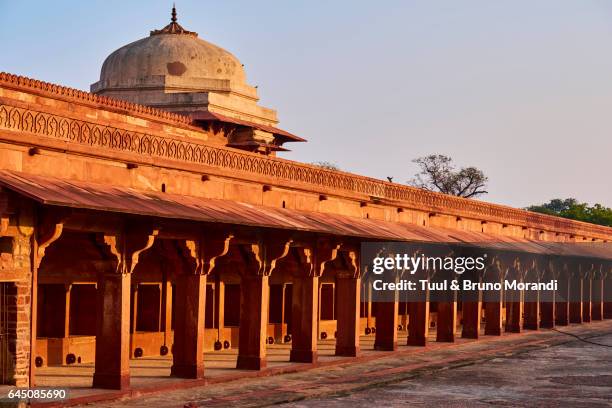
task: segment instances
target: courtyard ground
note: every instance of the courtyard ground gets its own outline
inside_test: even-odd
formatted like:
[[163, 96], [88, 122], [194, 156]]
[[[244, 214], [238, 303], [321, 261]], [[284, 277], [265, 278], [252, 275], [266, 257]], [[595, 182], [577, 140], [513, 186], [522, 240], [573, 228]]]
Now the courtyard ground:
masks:
[[478, 341], [463, 341], [453, 344], [435, 342], [425, 348], [403, 347], [397, 353], [370, 353], [350, 364], [333, 364], [289, 374], [254, 377], [140, 395], [135, 392], [122, 399], [89, 404], [88, 407], [179, 407], [212, 406], [253, 407], [283, 404], [288, 407], [304, 407], [327, 406], [335, 407], [378, 406], [446, 406], [450, 407], [475, 406], [562, 406], [585, 407], [612, 406], [612, 321], [608, 321], [558, 328], [585, 340], [551, 330], [529, 331], [519, 334], [506, 334], [500, 337], [483, 337]]

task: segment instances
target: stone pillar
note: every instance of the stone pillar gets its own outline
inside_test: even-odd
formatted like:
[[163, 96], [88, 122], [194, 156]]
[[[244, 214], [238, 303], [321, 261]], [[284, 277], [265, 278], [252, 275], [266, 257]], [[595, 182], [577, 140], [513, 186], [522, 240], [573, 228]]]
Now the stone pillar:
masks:
[[437, 322], [436, 341], [441, 342], [455, 342], [455, 337], [457, 322], [457, 311], [456, 292], [453, 292], [451, 296], [456, 299], [452, 301], [437, 302]]
[[367, 328], [371, 328], [375, 327], [375, 325], [372, 312], [372, 288], [370, 284], [369, 284], [365, 286], [366, 300], [365, 298], [366, 310], [366, 326]]
[[[540, 326], [540, 306], [539, 295], [538, 291], [526, 291], [530, 293], [525, 293], [526, 301], [524, 305], [524, 321], [523, 325], [524, 329], [533, 330], [538, 330]], [[552, 305], [549, 301], [548, 306]]]
[[570, 282], [569, 278], [563, 276], [559, 276], [558, 283], [557, 292], [555, 295], [555, 321], [556, 325], [565, 326], [569, 325], [569, 310]]
[[485, 335], [491, 335], [500, 336], [502, 333], [502, 314], [503, 310], [502, 303], [502, 295], [501, 291], [491, 290], [483, 293], [485, 313]]
[[592, 280], [590, 276], [586, 276], [583, 281], [583, 285], [582, 300], [583, 322], [591, 322], [591, 300]]
[[130, 347], [129, 343], [130, 333], [130, 293], [131, 273], [111, 272], [101, 272], [99, 276], [97, 294], [98, 300], [95, 363], [95, 370], [92, 383], [94, 388], [123, 389], [130, 386], [130, 372], [129, 361]]
[[397, 331], [398, 323], [398, 309], [397, 292], [396, 292], [394, 301], [378, 301], [376, 307], [376, 329], [374, 347], [375, 350], [388, 351], [393, 351], [397, 350], [397, 339], [398, 335]]
[[317, 360], [318, 322], [319, 288], [319, 280], [318, 276], [309, 276], [305, 274], [301, 274], [297, 277], [294, 273], [292, 284], [292, 342], [290, 354], [290, 362], [315, 363]]
[[360, 301], [361, 279], [357, 277], [352, 273], [346, 273], [338, 272], [336, 277], [337, 309], [337, 325], [336, 348], [335, 354], [338, 356], [345, 356], [354, 357], [360, 355], [360, 344], [359, 340], [360, 324]]
[[429, 305], [428, 294], [426, 294], [426, 300], [415, 302], [409, 302], [409, 323], [407, 344], [413, 346], [426, 346], [429, 328]]
[[476, 301], [464, 301], [462, 304], [462, 313], [463, 323], [462, 334], [462, 338], [478, 339], [480, 334], [480, 325], [481, 319], [482, 303], [480, 299]]
[[603, 320], [603, 279], [593, 279], [592, 284], [591, 314], [591, 320]]
[[[538, 293], [539, 297], [540, 319], [539, 327], [544, 328], [555, 328], [555, 305], [556, 295], [555, 290], [544, 290]], [[543, 281], [547, 282], [552, 278], [552, 274], [548, 273]]]
[[174, 326], [174, 340], [173, 363], [170, 374], [175, 377], [196, 379], [204, 377], [204, 356], [203, 347], [205, 323], [206, 274], [188, 273], [179, 269], [177, 274], [176, 287], [176, 297], [175, 304], [176, 310]]
[[583, 291], [583, 281], [580, 277], [576, 277], [571, 279], [570, 286], [570, 297], [569, 320], [570, 323], [582, 323], [583, 319], [583, 305], [582, 301]]
[[[608, 276], [607, 279], [602, 280], [603, 288], [603, 319], [612, 319], [612, 277]], [[610, 275], [611, 272], [608, 272], [608, 275]]]
[[140, 227], [125, 228], [129, 231], [124, 234], [100, 236], [100, 244], [109, 249], [107, 253], [112, 259], [98, 274], [97, 303], [97, 319], [95, 365], [93, 383], [93, 388], [124, 389], [130, 386], [130, 304], [131, 276], [138, 262], [139, 255], [153, 245], [157, 230], [150, 230], [146, 232]]
[[249, 274], [243, 274], [241, 281], [241, 303], [240, 318], [239, 341], [239, 352], [237, 362], [237, 369], [260, 370], [266, 368], [267, 364], [266, 353], [266, 344], [269, 309], [269, 287], [268, 276]]
[[139, 287], [138, 283], [131, 286], [131, 316], [129, 344], [130, 353], [130, 357], [134, 356], [135, 345], [134, 344], [137, 325], [138, 313], [138, 291]]
[[71, 294], [72, 284], [65, 284], [65, 301], [64, 324], [64, 338], [68, 338], [70, 335], [70, 314]]
[[521, 300], [522, 295], [521, 291], [517, 290], [509, 290], [507, 292], [506, 312], [506, 316], [505, 331], [507, 332], [520, 333], [522, 326], [522, 318], [523, 304]]
[[[217, 273], [215, 277], [215, 301], [216, 309], [214, 315], [214, 326], [218, 331], [218, 337], [220, 337], [223, 331], [224, 327], [224, 316], [225, 294], [225, 283], [222, 281], [219, 273]], [[223, 339], [218, 338], [219, 342]]]
[[167, 277], [167, 273], [164, 272], [162, 286], [162, 290], [161, 294], [162, 300], [162, 328], [164, 332], [164, 344], [169, 350], [172, 343], [172, 284]]

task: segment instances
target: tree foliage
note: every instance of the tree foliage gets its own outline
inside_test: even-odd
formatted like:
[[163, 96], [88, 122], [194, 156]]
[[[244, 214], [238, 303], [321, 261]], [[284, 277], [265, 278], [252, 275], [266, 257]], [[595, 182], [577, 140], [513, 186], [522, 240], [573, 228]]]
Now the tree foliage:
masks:
[[607, 226], [612, 226], [612, 208], [606, 207], [600, 204], [595, 204], [591, 207], [586, 203], [581, 203], [574, 198], [568, 198], [566, 199], [553, 199], [549, 202], [544, 204], [527, 207], [526, 210], [546, 214], [553, 215], [576, 220]]
[[418, 164], [421, 170], [409, 183], [414, 186], [428, 190], [467, 198], [471, 198], [488, 193], [485, 189], [488, 179], [483, 172], [475, 167], [463, 167], [459, 169], [455, 168], [450, 157], [443, 155], [430, 155], [418, 158], [412, 161]]

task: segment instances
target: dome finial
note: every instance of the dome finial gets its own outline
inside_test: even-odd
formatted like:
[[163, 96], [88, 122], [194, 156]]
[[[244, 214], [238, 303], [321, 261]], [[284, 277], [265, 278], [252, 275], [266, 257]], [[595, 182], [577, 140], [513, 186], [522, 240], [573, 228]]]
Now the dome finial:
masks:
[[175, 4], [174, 2], [171, 13], [171, 23], [159, 30], [153, 30], [149, 33], [152, 35], [167, 34], [180, 34], [189, 35], [197, 38], [197, 33], [185, 30], [182, 26], [177, 23], [177, 14]]
[[175, 4], [174, 2], [173, 5], [171, 15], [172, 16], [171, 19], [172, 22], [175, 23], [177, 22], [177, 16]]

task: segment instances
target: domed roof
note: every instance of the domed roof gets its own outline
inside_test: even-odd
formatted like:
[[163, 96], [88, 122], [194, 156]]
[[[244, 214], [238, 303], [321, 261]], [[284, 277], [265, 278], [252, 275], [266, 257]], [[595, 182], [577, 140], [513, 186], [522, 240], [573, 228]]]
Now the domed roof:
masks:
[[92, 92], [98, 92], [102, 90], [153, 86], [160, 85], [160, 77], [170, 80], [181, 83], [183, 87], [201, 88], [203, 83], [209, 84], [221, 81], [232, 87], [240, 87], [246, 85], [246, 78], [244, 70], [239, 60], [229, 52], [198, 37], [196, 33], [185, 30], [176, 21], [176, 11], [173, 7], [171, 23], [162, 29], [152, 31], [150, 36], [131, 43], [120, 48], [109, 55], [104, 62], [101, 70], [100, 81], [92, 86]]

